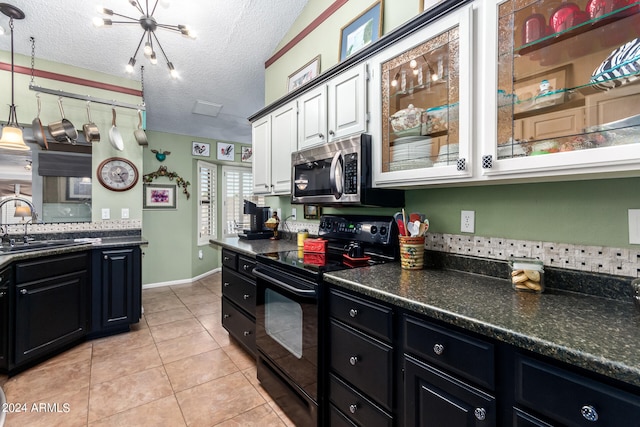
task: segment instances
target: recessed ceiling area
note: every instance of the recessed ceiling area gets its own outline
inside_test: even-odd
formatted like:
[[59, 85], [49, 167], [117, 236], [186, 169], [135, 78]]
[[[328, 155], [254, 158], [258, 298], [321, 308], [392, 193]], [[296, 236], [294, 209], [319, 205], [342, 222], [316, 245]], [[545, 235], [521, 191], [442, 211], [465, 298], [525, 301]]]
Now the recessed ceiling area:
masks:
[[[26, 19], [15, 22], [15, 53], [31, 56], [30, 37], [34, 37], [36, 46], [36, 66], [39, 58], [115, 75], [140, 80], [140, 66], [144, 64], [144, 87], [148, 130], [247, 143], [251, 143], [251, 129], [247, 118], [264, 106], [264, 65], [306, 4], [308, 0], [282, 0], [266, 1], [244, 0], [172, 0], [166, 8], [159, 3], [153, 15], [158, 23], [173, 25], [187, 24], [197, 32], [197, 39], [189, 39], [177, 33], [157, 28], [156, 34], [167, 56], [179, 74], [179, 79], [172, 79], [162, 57], [158, 54], [158, 65], [152, 65], [139, 51], [134, 75], [126, 74], [125, 67], [135, 51], [143, 32], [139, 24], [123, 25], [99, 28], [93, 26], [92, 19], [100, 15], [94, 1], [60, 0], [45, 3], [40, 0], [8, 0], [25, 13]], [[136, 17], [141, 13], [126, 0], [102, 0], [100, 6], [121, 14]], [[0, 34], [0, 50], [10, 51], [10, 37]], [[8, 28], [8, 19], [2, 19], [0, 25]], [[146, 0], [140, 0], [144, 10]], [[149, 0], [150, 9], [156, 3]]]

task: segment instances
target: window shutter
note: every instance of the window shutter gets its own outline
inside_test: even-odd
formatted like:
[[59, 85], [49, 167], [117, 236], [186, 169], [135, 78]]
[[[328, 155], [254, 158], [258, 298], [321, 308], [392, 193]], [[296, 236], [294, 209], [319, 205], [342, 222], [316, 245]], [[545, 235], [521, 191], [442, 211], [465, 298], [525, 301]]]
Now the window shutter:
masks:
[[250, 216], [243, 213], [243, 201], [248, 200], [260, 205], [264, 204], [264, 198], [261, 196], [253, 196], [253, 179], [252, 170], [245, 168], [241, 168], [223, 167], [224, 191], [224, 220], [226, 225], [224, 227], [224, 236], [229, 236], [236, 235], [240, 230], [249, 228]]
[[198, 173], [199, 177], [198, 186], [198, 245], [208, 244], [209, 240], [216, 237], [216, 190], [216, 186], [217, 166], [206, 162], [198, 161]]

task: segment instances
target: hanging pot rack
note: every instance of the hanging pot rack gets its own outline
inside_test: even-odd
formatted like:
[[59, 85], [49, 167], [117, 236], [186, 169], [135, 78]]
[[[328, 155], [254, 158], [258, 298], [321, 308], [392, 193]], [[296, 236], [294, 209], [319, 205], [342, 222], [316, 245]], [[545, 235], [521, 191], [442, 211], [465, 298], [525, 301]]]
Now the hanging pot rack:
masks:
[[143, 104], [136, 104], [126, 103], [114, 100], [99, 98], [88, 95], [83, 95], [77, 94], [55, 89], [51, 89], [32, 84], [30, 84], [29, 89], [36, 92], [54, 95], [60, 97], [75, 99], [116, 107], [145, 111], [147, 107]]

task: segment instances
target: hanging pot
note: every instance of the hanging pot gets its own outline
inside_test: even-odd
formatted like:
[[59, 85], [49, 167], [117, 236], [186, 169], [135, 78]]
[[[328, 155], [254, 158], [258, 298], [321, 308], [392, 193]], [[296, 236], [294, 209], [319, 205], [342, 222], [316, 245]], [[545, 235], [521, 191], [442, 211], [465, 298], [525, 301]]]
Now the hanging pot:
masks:
[[147, 146], [148, 142], [147, 137], [145, 132], [142, 128], [142, 117], [141, 110], [138, 110], [139, 122], [138, 128], [134, 132], [134, 136], [139, 145], [143, 146]]
[[92, 121], [91, 117], [90, 108], [90, 101], [87, 101], [87, 109], [88, 123], [83, 124], [83, 131], [86, 141], [90, 143], [96, 142], [100, 142], [100, 133], [98, 128], [96, 124]]
[[48, 129], [50, 133], [55, 140], [59, 142], [69, 142], [75, 144], [78, 137], [77, 131], [71, 122], [67, 119], [65, 117], [61, 99], [58, 100], [60, 112], [62, 117], [60, 121], [55, 122], [48, 124]]
[[124, 147], [122, 136], [120, 132], [116, 126], [116, 112], [114, 108], [112, 108], [112, 126], [109, 132], [109, 138], [110, 142], [114, 148], [120, 151], [123, 151]]
[[38, 93], [37, 96], [37, 116], [32, 122], [32, 127], [33, 135], [37, 143], [43, 148], [48, 149], [48, 144], [44, 129], [40, 119], [41, 105], [41, 101]]

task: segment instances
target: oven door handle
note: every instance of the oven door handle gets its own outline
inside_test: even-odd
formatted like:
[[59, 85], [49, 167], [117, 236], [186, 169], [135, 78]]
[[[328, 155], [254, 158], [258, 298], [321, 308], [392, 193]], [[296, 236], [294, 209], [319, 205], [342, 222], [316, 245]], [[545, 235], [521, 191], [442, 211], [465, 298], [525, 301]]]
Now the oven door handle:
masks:
[[341, 151], [338, 151], [334, 156], [331, 163], [330, 172], [330, 184], [333, 194], [336, 199], [340, 199], [343, 194], [344, 166], [344, 162], [343, 157]]
[[258, 268], [254, 268], [253, 273], [256, 277], [260, 278], [269, 282], [298, 296], [305, 297], [313, 297], [317, 294], [315, 289], [301, 289], [274, 278], [263, 272]]

